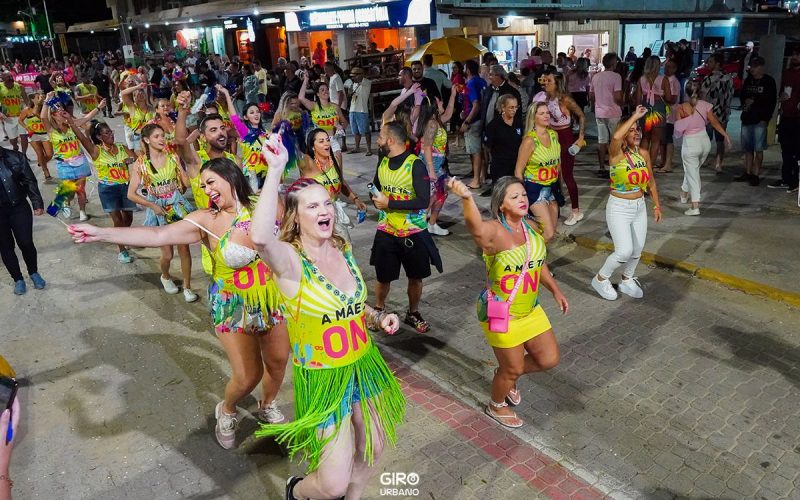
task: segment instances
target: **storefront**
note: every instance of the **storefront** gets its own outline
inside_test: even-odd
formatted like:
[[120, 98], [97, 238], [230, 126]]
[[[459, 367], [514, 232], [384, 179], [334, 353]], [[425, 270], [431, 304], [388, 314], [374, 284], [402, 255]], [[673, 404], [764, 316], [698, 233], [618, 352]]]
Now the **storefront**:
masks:
[[410, 51], [429, 40], [431, 23], [435, 21], [434, 4], [433, 0], [399, 0], [386, 3], [365, 5], [363, 3], [337, 9], [309, 10], [286, 13], [286, 28], [288, 32], [289, 54], [292, 59], [298, 59], [303, 56], [311, 59], [319, 43], [325, 49], [327, 39], [332, 40], [335, 56], [341, 66], [345, 66], [344, 61], [353, 57], [357, 46], [362, 46], [367, 52], [374, 51], [382, 52], [396, 50]]
[[718, 48], [737, 44], [739, 26], [736, 18], [729, 19], [702, 21], [684, 21], [660, 23], [627, 22], [622, 25], [619, 50], [621, 55], [627, 53], [629, 47], [634, 47], [635, 53], [640, 54], [644, 48], [649, 47], [655, 55], [664, 56], [664, 46], [668, 41], [677, 42], [683, 39], [689, 41], [695, 55], [694, 65], [698, 65], [709, 55]]

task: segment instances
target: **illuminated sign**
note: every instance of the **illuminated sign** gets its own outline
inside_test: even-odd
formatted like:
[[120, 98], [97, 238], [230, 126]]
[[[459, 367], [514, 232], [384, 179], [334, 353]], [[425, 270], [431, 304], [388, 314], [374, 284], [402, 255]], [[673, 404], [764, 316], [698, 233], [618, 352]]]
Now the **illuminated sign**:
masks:
[[360, 28], [399, 27], [422, 25], [430, 25], [433, 17], [431, 12], [433, 5], [432, 0], [401, 0], [391, 2], [365, 6], [355, 6], [350, 8], [309, 11], [286, 12], [286, 26], [288, 31], [307, 31], [337, 29]]

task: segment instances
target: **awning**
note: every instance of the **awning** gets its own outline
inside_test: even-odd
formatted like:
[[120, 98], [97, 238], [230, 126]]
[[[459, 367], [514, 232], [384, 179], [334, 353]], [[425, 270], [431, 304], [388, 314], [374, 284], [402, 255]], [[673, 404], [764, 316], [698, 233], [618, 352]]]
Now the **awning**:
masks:
[[86, 23], [79, 23], [71, 25], [68, 28], [67, 33], [87, 33], [93, 31], [110, 31], [116, 28], [118, 29], [120, 25], [118, 21], [113, 19]]

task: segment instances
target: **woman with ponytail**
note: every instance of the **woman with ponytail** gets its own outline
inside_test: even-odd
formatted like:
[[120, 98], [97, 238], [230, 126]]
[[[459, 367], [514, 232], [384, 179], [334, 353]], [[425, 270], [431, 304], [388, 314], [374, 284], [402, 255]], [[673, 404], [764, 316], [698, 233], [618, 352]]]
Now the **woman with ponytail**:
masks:
[[[195, 209], [183, 194], [189, 184], [189, 180], [181, 165], [179, 158], [173, 151], [168, 150], [164, 130], [159, 124], [147, 124], [142, 129], [142, 147], [143, 153], [130, 170], [130, 181], [128, 187], [128, 199], [146, 208], [144, 226], [162, 226], [181, 220]], [[191, 290], [191, 273], [192, 261], [188, 244], [178, 244], [183, 279], [184, 297], [187, 302], [195, 302], [199, 297]], [[161, 271], [160, 279], [165, 291], [169, 294], [175, 294], [179, 292], [170, 275], [170, 264], [174, 254], [173, 245], [165, 245], [161, 247], [160, 267]], [[143, 187], [141, 195], [136, 191], [141, 183]]]

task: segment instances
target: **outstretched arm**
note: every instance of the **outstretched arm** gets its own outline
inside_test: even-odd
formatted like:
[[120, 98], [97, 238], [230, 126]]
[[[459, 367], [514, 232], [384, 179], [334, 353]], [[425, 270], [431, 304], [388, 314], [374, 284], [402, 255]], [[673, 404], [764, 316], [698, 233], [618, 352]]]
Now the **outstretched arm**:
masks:
[[304, 72], [303, 80], [298, 96], [300, 103], [309, 110], [312, 110], [316, 104], [314, 102], [307, 99], [306, 94], [307, 89], [308, 85], [308, 76], [307, 72]]
[[[155, 227], [98, 227], [88, 224], [69, 225], [68, 229], [75, 243], [105, 242], [120, 245], [155, 248], [163, 246], [196, 243], [201, 241], [201, 234], [199, 229], [188, 221], [183, 220], [168, 225]], [[197, 219], [203, 214], [191, 213], [186, 218]]]
[[483, 220], [478, 207], [469, 188], [462, 182], [452, 177], [448, 183], [448, 189], [462, 199], [462, 204], [466, 226], [473, 238], [476, 245], [488, 253], [494, 253], [494, 242], [496, 231], [493, 224]]

